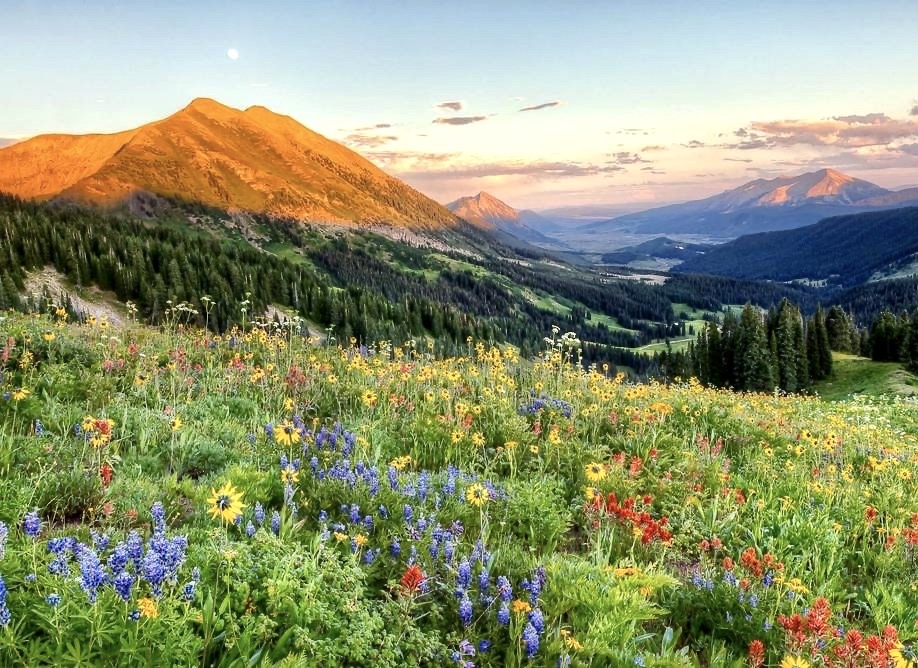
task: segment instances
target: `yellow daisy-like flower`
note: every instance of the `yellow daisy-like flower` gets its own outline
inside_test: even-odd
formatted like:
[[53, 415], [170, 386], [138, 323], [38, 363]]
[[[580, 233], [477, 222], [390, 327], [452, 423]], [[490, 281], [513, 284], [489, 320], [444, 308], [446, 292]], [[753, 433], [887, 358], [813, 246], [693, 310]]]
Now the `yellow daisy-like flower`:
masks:
[[472, 444], [476, 447], [482, 447], [485, 443], [485, 437], [481, 433], [475, 432], [472, 436], [471, 441], [472, 439]]
[[606, 468], [600, 463], [594, 462], [585, 466], [585, 472], [587, 480], [592, 483], [598, 482], [602, 480], [606, 477], [607, 473]]
[[208, 501], [211, 505], [209, 512], [214, 519], [219, 518], [227, 522], [233, 522], [237, 515], [241, 515], [242, 510], [247, 506], [241, 502], [241, 494], [233, 487], [231, 483], [227, 482], [218, 490], [212, 489], [212, 494]]
[[280, 475], [281, 481], [284, 485], [297, 483], [299, 479], [299, 472], [292, 467], [290, 465], [285, 468], [281, 469]]
[[902, 643], [898, 643], [896, 646], [889, 650], [889, 657], [892, 662], [893, 668], [915, 668], [916, 662], [912, 659], [907, 658], [903, 653], [903, 647]]
[[138, 600], [137, 605], [141, 616], [147, 618], [154, 618], [158, 617], [158, 606], [155, 600], [147, 597], [145, 597]]
[[90, 433], [95, 430], [95, 423], [96, 419], [90, 415], [88, 415], [83, 418], [81, 425], [82, 432], [86, 433]]
[[274, 428], [274, 438], [275, 442], [283, 446], [287, 446], [296, 444], [300, 442], [300, 431], [290, 422], [286, 422]]
[[333, 535], [337, 542], [344, 542], [348, 538], [347, 534], [339, 532], [334, 532], [334, 534]]
[[12, 399], [17, 402], [25, 399], [31, 394], [30, 390], [25, 388], [21, 388], [12, 392]]
[[183, 423], [180, 417], [176, 416], [170, 422], [170, 427], [173, 432], [179, 431], [183, 425]]
[[369, 407], [377, 406], [376, 405], [378, 401], [378, 397], [376, 393], [370, 390], [366, 390], [362, 395], [362, 400], [363, 404]]
[[488, 502], [490, 498], [490, 493], [488, 489], [479, 483], [471, 484], [466, 491], [466, 498], [469, 503], [479, 507]]
[[368, 540], [367, 536], [361, 533], [354, 536], [354, 542], [359, 548], [363, 548], [367, 544]]
[[787, 655], [783, 658], [779, 668], [809, 668], [811, 664], [801, 657], [797, 656]]
[[462, 431], [457, 429], [452, 432], [451, 436], [451, 440], [453, 444], [459, 444], [463, 439], [464, 435]]
[[53, 332], [47, 331], [42, 336], [43, 340], [47, 342], [55, 341], [56, 337], [56, 336]]
[[292, 412], [294, 408], [294, 401], [290, 398], [286, 398], [283, 407], [285, 412]]

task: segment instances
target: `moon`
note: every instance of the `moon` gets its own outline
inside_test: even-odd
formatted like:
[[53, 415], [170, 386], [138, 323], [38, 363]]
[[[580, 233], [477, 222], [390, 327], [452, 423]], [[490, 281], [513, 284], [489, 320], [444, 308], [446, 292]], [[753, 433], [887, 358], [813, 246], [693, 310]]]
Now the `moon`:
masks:
[[239, 56], [239, 51], [235, 48], [230, 48], [227, 52], [227, 57], [231, 60], [235, 61], [238, 60]]

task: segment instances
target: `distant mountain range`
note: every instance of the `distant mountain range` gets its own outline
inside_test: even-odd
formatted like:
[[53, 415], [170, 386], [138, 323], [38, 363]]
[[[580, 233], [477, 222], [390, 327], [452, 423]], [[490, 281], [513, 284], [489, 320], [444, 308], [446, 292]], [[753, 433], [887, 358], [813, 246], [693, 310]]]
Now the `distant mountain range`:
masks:
[[485, 192], [480, 192], [474, 196], [463, 197], [445, 205], [447, 209], [476, 227], [487, 230], [494, 229], [529, 243], [559, 246], [558, 242], [546, 236], [540, 231], [553, 229], [554, 223], [532, 211], [515, 209], [504, 202]]
[[850, 287], [872, 280], [918, 275], [918, 206], [829, 218], [816, 224], [796, 229], [748, 235], [718, 246], [709, 247], [704, 253], [688, 259], [673, 270], [684, 273], [709, 274], [738, 278], [787, 282], [796, 281], [827, 286]]
[[626, 229], [637, 234], [693, 234], [725, 239], [760, 232], [791, 229], [812, 224], [829, 216], [869, 211], [918, 204], [918, 188], [892, 191], [831, 169], [824, 169], [796, 176], [754, 180], [742, 186], [708, 198], [667, 206], [596, 222], [583, 227], [583, 231], [598, 233]]
[[135, 195], [148, 194], [202, 204], [226, 210], [238, 210], [317, 222], [385, 223], [415, 230], [436, 230], [458, 226], [459, 220], [447, 209], [383, 171], [353, 151], [310, 130], [293, 119], [257, 105], [241, 111], [205, 98], [199, 98], [173, 115], [132, 130], [106, 135], [43, 135], [0, 149], [0, 191], [32, 199], [59, 199], [113, 206], [132, 199]]

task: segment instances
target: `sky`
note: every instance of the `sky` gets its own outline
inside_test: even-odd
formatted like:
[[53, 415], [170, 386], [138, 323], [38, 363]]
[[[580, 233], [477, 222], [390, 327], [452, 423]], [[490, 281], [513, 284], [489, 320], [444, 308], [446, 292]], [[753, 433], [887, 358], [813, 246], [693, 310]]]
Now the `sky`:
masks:
[[521, 209], [594, 204], [634, 207], [703, 197], [751, 180], [830, 167], [890, 188], [918, 185], [918, 5], [914, 0], [721, 2], [645, 1], [377, 1], [245, 2], [0, 0], [0, 144], [48, 132], [115, 132], [175, 113], [196, 97], [210, 97], [237, 108], [261, 104], [356, 150], [441, 203], [485, 190]]

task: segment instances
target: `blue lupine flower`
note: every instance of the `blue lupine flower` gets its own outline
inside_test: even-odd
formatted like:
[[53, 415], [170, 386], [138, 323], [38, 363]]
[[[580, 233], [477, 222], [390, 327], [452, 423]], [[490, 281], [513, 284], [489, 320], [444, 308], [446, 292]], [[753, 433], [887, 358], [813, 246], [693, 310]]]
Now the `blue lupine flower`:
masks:
[[541, 635], [544, 630], [544, 618], [541, 609], [535, 608], [528, 614], [529, 623], [535, 628], [537, 633]]
[[93, 530], [91, 531], [91, 535], [95, 549], [100, 553], [106, 550], [110, 542], [110, 536]]
[[263, 525], [265, 520], [265, 512], [264, 508], [260, 502], [256, 502], [254, 509], [254, 519], [258, 526]]
[[153, 529], [155, 533], [161, 533], [165, 532], [165, 511], [162, 503], [158, 501], [153, 504], [151, 510], [151, 514], [153, 521]]
[[77, 544], [75, 554], [78, 560], [80, 571], [80, 586], [87, 595], [90, 602], [95, 603], [96, 602], [98, 590], [107, 582], [108, 578], [96, 552], [91, 548], [82, 544]]
[[24, 580], [28, 583], [32, 583], [36, 581], [37, 577], [38, 576], [34, 573], [30, 573], [25, 576]]
[[188, 601], [193, 601], [195, 595], [197, 582], [194, 580], [188, 582], [183, 586], [181, 595], [183, 600]]
[[45, 599], [47, 604], [52, 607], [56, 607], [60, 604], [61, 600], [61, 596], [55, 593], [47, 595]]
[[398, 539], [393, 539], [389, 549], [390, 553], [393, 557], [397, 557], [401, 555], [401, 550], [400, 543]]
[[529, 659], [533, 658], [538, 651], [539, 647], [539, 636], [532, 624], [527, 624], [522, 633], [522, 638], [525, 648], [526, 654]]
[[26, 535], [31, 538], [36, 539], [40, 533], [41, 529], [41, 522], [36, 509], [26, 514], [23, 520], [23, 529]]
[[500, 595], [501, 600], [508, 603], [512, 598], [512, 586], [508, 578], [504, 576], [499, 576], [497, 579], [497, 585]]
[[281, 517], [279, 511], [273, 511], [271, 519], [271, 527], [272, 531], [275, 535], [279, 535], [281, 527]]
[[505, 626], [509, 623], [510, 619], [510, 610], [506, 603], [503, 603], [498, 610], [497, 615], [497, 620], [499, 624]]
[[467, 589], [469, 587], [471, 580], [471, 567], [469, 562], [466, 558], [460, 563], [458, 567], [456, 580], [457, 586], [463, 589]]
[[50, 574], [64, 577], [69, 576], [70, 572], [67, 556], [66, 554], [61, 554], [53, 559], [48, 566], [48, 570]]
[[6, 524], [0, 521], [0, 559], [3, 559], [5, 554], [5, 549], [8, 536], [8, 528]]
[[426, 471], [422, 471], [419, 477], [418, 481], [416, 494], [418, 499], [422, 502], [426, 500], [429, 492], [430, 474]]
[[413, 520], [414, 514], [412, 507], [408, 504], [405, 504], [403, 510], [403, 514], [405, 522], [409, 523]]
[[467, 639], [463, 639], [459, 645], [459, 652], [463, 655], [473, 656], [476, 654], [476, 650], [473, 644]]
[[151, 585], [154, 595], [158, 597], [162, 590], [162, 583], [166, 580], [168, 573], [166, 568], [158, 552], [151, 550], [144, 555], [142, 566], [142, 577]]
[[131, 621], [137, 621], [141, 618], [141, 614], [139, 609], [136, 609], [130, 613], [128, 617]]
[[472, 602], [466, 595], [461, 601], [459, 605], [459, 617], [464, 626], [469, 626], [472, 620], [473, 612]]
[[492, 642], [487, 639], [481, 639], [478, 644], [478, 650], [481, 654], [486, 652], [490, 649]]
[[484, 568], [479, 574], [478, 578], [478, 582], [479, 588], [482, 594], [484, 594], [487, 592], [490, 585], [490, 577], [489, 572]]
[[447, 540], [444, 545], [443, 552], [444, 560], [447, 564], [451, 564], [453, 560], [455, 547], [454, 542]]
[[135, 577], [126, 571], [121, 571], [112, 581], [112, 586], [124, 602], [130, 601], [132, 589], [135, 581]]
[[646, 666], [645, 661], [642, 655], [636, 655], [634, 658], [633, 662], [635, 666]]
[[247, 537], [252, 538], [255, 534], [257, 530], [254, 524], [250, 520], [247, 524], [245, 529]]

